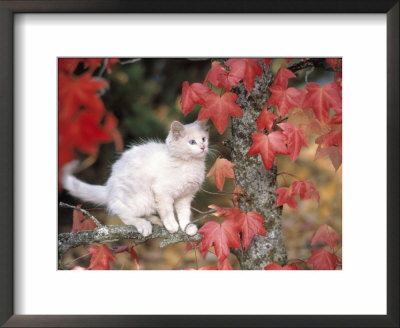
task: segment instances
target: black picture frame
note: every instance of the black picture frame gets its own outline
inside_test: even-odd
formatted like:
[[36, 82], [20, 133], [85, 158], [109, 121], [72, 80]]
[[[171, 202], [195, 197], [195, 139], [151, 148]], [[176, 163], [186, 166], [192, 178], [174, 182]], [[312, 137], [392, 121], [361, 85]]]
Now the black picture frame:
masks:
[[[0, 124], [0, 206], [1, 210], [0, 223], [0, 323], [6, 327], [110, 327], [172, 326], [179, 327], [218, 326], [240, 327], [238, 326], [277, 327], [399, 327], [399, 162], [399, 21], [399, 0], [275, 0], [268, 1], [254, 0], [206, 0], [198, 1], [176, 0], [167, 1], [163, 0], [96, 0], [88, 1], [66, 0], [30, 0], [26, 1], [14, 0], [0, 1], [0, 109], [1, 113]], [[13, 40], [14, 15], [18, 13], [385, 13], [387, 18], [387, 243], [387, 315], [343, 315], [261, 316], [144, 316], [34, 315], [14, 315], [13, 281], [13, 207], [18, 205], [14, 203], [13, 188], [14, 123], [13, 104]]]

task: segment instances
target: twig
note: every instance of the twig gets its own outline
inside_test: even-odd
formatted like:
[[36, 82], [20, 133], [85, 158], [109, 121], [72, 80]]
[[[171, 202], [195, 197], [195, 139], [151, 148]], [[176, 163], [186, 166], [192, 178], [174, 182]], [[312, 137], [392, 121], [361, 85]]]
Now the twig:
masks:
[[200, 188], [200, 190], [206, 193], [214, 195], [233, 195], [238, 194], [233, 192], [228, 192], [222, 191], [214, 192], [208, 191], [202, 188]]
[[103, 225], [92, 215], [86, 210], [78, 207], [76, 206], [71, 205], [61, 202], [60, 201], [59, 206], [65, 208], [69, 208], [77, 210], [81, 212], [87, 216], [95, 223], [98, 228], [103, 227]]
[[332, 69], [331, 67], [327, 67], [325, 64], [325, 58], [310, 58], [310, 59], [296, 63], [287, 68], [293, 72], [296, 72], [303, 69], [307, 68], [312, 67], [323, 69], [327, 71], [341, 72], [341, 69]]
[[107, 67], [109, 59], [108, 61], [108, 58], [105, 58], [102, 66], [98, 74], [98, 77], [101, 77], [104, 73]]
[[141, 58], [136, 58], [134, 59], [133, 59], [125, 61], [120, 61], [120, 65], [123, 65], [135, 63], [141, 60]]
[[211, 210], [213, 211], [203, 212], [206, 213], [206, 214], [198, 218], [195, 218], [197, 219], [191, 221], [191, 223], [195, 223], [200, 221], [206, 218], [212, 214], [216, 212], [217, 211]]

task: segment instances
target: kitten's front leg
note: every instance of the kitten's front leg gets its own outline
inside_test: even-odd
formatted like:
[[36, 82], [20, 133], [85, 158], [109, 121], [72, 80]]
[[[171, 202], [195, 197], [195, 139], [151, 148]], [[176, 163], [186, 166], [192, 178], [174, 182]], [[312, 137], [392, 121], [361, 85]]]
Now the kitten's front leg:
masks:
[[179, 230], [179, 226], [176, 221], [173, 209], [173, 199], [165, 195], [159, 196], [156, 195], [155, 197], [156, 207], [157, 205], [157, 210], [162, 222], [167, 230], [171, 233], [175, 233]]
[[180, 228], [181, 226], [182, 232], [183, 231], [189, 235], [195, 235], [197, 232], [197, 228], [195, 225], [190, 223], [191, 207], [192, 195], [185, 197], [179, 199], [175, 201], [175, 208], [177, 212]]

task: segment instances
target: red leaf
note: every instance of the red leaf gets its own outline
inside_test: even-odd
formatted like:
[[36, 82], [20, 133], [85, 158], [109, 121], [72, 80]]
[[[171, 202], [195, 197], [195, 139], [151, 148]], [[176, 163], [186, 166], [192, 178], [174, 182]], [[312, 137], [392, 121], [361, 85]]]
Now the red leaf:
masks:
[[227, 257], [222, 263], [222, 265], [219, 261], [218, 264], [217, 269], [220, 270], [233, 270], [233, 267], [232, 267], [230, 262], [229, 261]]
[[321, 241], [327, 244], [332, 249], [333, 249], [336, 243], [340, 239], [338, 235], [334, 229], [330, 226], [326, 224], [323, 224], [316, 230], [312, 237], [311, 241], [311, 245], [313, 245], [316, 243]]
[[294, 162], [299, 155], [302, 146], [308, 147], [309, 146], [306, 138], [304, 129], [301, 125], [297, 127], [290, 123], [280, 123], [279, 125], [283, 130], [283, 132], [287, 137], [288, 153], [289, 151], [291, 161]]
[[217, 211], [213, 215], [220, 217], [220, 216], [225, 217], [232, 222], [232, 224], [238, 226], [239, 230], [242, 234], [242, 241], [246, 251], [249, 247], [253, 239], [256, 234], [260, 235], [265, 236], [266, 232], [263, 224], [264, 220], [262, 216], [258, 212], [252, 211], [247, 213], [243, 213], [239, 208], [221, 208], [215, 205], [209, 205], [209, 207]]
[[298, 181], [293, 182], [292, 187], [292, 196], [296, 195], [296, 194], [300, 195], [300, 200], [305, 200], [313, 198], [319, 203], [320, 199], [320, 198], [319, 194], [312, 181], [308, 180], [304, 181], [300, 180]]
[[264, 267], [264, 270], [298, 270], [298, 269], [295, 265], [289, 264], [282, 267], [280, 264], [276, 263], [270, 263]]
[[322, 87], [316, 83], [312, 82], [305, 85], [308, 92], [303, 103], [303, 109], [312, 108], [314, 112], [317, 119], [321, 122], [325, 123], [329, 121], [330, 108], [337, 109], [342, 107], [342, 98], [340, 94], [341, 90], [339, 85], [335, 82], [330, 83], [326, 84]]
[[335, 146], [339, 148], [340, 152], [342, 152], [342, 133], [341, 129], [337, 129], [339, 130], [332, 130], [330, 131], [326, 134], [317, 138], [315, 142], [320, 145], [320, 146], [325, 147]]
[[337, 108], [336, 110], [335, 108], [335, 113], [331, 118], [329, 122], [329, 124], [342, 124], [342, 108]]
[[342, 67], [342, 59], [340, 58], [326, 58], [326, 62], [328, 62], [331, 66], [333, 70], [337, 69], [341, 69]]
[[283, 206], [284, 203], [288, 204], [288, 206], [296, 210], [297, 208], [297, 202], [295, 198], [293, 196], [289, 188], [285, 187], [283, 187], [275, 190], [275, 194], [276, 192], [278, 194], [277, 203], [276, 207]]
[[323, 249], [317, 249], [319, 250], [315, 250], [311, 251], [311, 257], [307, 260], [307, 264], [313, 264], [313, 269], [316, 270], [335, 270], [337, 261], [337, 257], [334, 254], [327, 251]]
[[210, 89], [200, 83], [194, 83], [191, 85], [185, 80], [182, 85], [182, 96], [180, 102], [182, 109], [183, 113], [185, 116], [190, 112], [191, 112], [195, 104], [205, 105], [205, 99], [206, 95], [210, 92]]
[[320, 146], [318, 146], [315, 156], [315, 160], [317, 160], [327, 155], [328, 155], [336, 171], [338, 170], [341, 165], [342, 161], [342, 154], [338, 147], [334, 146], [323, 148]]
[[263, 217], [259, 213], [252, 211], [245, 214], [243, 213], [241, 220], [241, 224], [242, 240], [246, 251], [247, 251], [253, 239], [256, 234], [263, 236], [267, 235], [266, 234]]
[[285, 58], [286, 63], [287, 63], [291, 62], [293, 58]]
[[268, 136], [262, 133], [256, 133], [251, 136], [254, 142], [248, 152], [249, 155], [261, 154], [264, 165], [267, 170], [270, 170], [274, 163], [276, 153], [277, 154], [287, 154], [286, 140], [286, 136], [280, 131], [273, 131]]
[[105, 117], [104, 126], [104, 130], [109, 133], [114, 142], [116, 150], [119, 152], [122, 152], [124, 148], [124, 145], [122, 137], [120, 133], [117, 128], [118, 128], [118, 121], [116, 117], [110, 112], [107, 112]]
[[226, 65], [231, 67], [229, 74], [230, 77], [238, 78], [239, 80], [243, 80], [245, 86], [249, 93], [253, 89], [254, 85], [255, 76], [262, 76], [262, 69], [257, 60], [244, 58], [245, 59], [233, 58], [226, 61]]
[[211, 91], [211, 93], [206, 97], [205, 101], [205, 105], [201, 109], [198, 116], [198, 120], [202, 120], [210, 118], [213, 122], [219, 133], [223, 134], [226, 129], [228, 125], [229, 117], [231, 116], [235, 117], [242, 116], [243, 112], [239, 105], [235, 104], [238, 97], [236, 94], [229, 92], [224, 93], [221, 98], [216, 92]]
[[130, 254], [130, 259], [131, 261], [135, 260], [135, 265], [136, 263], [137, 270], [140, 270], [140, 265], [138, 256], [136, 252], [132, 246], [129, 246], [124, 245], [120, 246], [117, 246], [115, 250], [115, 253], [121, 253], [126, 251], [127, 252]]
[[271, 95], [268, 101], [268, 105], [276, 105], [278, 108], [280, 116], [284, 117], [288, 114], [290, 110], [296, 107], [300, 107], [305, 97], [306, 91], [294, 88], [290, 88], [286, 89], [279, 85], [270, 87]]
[[208, 249], [214, 244], [215, 251], [219, 261], [222, 262], [226, 258], [230, 251], [230, 247], [234, 247], [240, 249], [241, 245], [238, 233], [239, 233], [238, 226], [234, 224], [232, 220], [225, 220], [222, 224], [212, 221], [210, 221], [203, 225], [199, 231], [200, 234], [204, 235], [202, 242], [202, 246], [200, 251], [204, 251]]
[[90, 261], [90, 265], [89, 265], [88, 269], [97, 270], [109, 270], [110, 266], [109, 261], [115, 262], [115, 258], [112, 253], [109, 249], [107, 245], [103, 244], [102, 247], [95, 245], [90, 246], [88, 249], [89, 252], [93, 254]]
[[225, 177], [235, 179], [233, 168], [235, 164], [234, 164], [228, 160], [223, 158], [218, 158], [208, 173], [207, 177], [215, 176], [215, 183], [217, 188], [222, 191], [225, 181]]
[[[89, 218], [86, 217], [81, 211], [74, 209], [73, 212], [73, 226], [71, 232], [74, 233], [81, 231], [88, 231], [93, 230], [97, 228], [96, 224]], [[77, 205], [80, 209], [82, 205]]]
[[271, 131], [274, 121], [277, 117], [276, 115], [269, 111], [268, 110], [268, 105], [266, 104], [262, 110], [256, 121], [257, 127], [260, 132], [266, 129], [269, 131]]
[[272, 59], [270, 58], [262, 58], [261, 60], [263, 61], [267, 68], [269, 66]]
[[68, 118], [69, 119], [76, 115], [81, 107], [84, 107], [88, 112], [96, 115], [96, 117], [101, 118], [105, 110], [103, 103], [97, 93], [99, 91], [105, 88], [108, 84], [105, 80], [92, 78], [90, 74], [83, 74], [74, 79], [67, 75], [61, 73], [59, 76], [58, 92], [59, 106], [59, 118], [62, 119]]
[[280, 86], [284, 89], [286, 89], [288, 85], [288, 79], [291, 78], [295, 78], [296, 76], [291, 70], [284, 68], [280, 68], [274, 80], [273, 85], [274, 86]]

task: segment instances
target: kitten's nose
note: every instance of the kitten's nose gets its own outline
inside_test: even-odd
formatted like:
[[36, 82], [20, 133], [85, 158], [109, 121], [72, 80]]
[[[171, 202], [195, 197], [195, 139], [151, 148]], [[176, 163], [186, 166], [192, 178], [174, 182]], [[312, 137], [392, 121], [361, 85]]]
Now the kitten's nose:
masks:
[[205, 146], [203, 145], [200, 146], [200, 147], [203, 152], [205, 150]]

